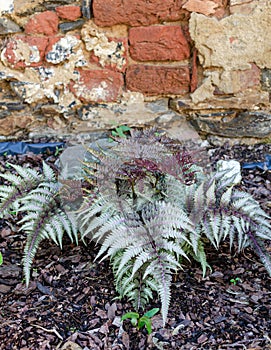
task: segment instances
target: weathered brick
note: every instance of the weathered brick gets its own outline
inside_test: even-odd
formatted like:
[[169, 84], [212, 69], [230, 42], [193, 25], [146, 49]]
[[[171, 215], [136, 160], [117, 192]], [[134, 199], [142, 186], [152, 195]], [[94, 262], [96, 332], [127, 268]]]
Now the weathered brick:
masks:
[[255, 64], [251, 64], [251, 68], [244, 70], [238, 70], [224, 71], [221, 75], [221, 81], [215, 82], [218, 88], [216, 93], [226, 93], [228, 94], [237, 93], [256, 86], [260, 86], [260, 78], [261, 72], [259, 68]]
[[232, 14], [237, 13], [241, 14], [246, 15], [250, 14], [256, 7], [257, 6], [257, 2], [256, 1], [246, 0], [230, 0], [230, 13]]
[[213, 1], [207, 0], [188, 0], [183, 7], [184, 8], [191, 12], [195, 12], [200, 13], [206, 15], [210, 15], [215, 13], [215, 9], [219, 6]]
[[100, 26], [111, 26], [117, 24], [125, 24], [133, 26], [149, 25], [163, 22], [164, 21], [176, 21], [188, 18], [189, 14], [185, 9], [181, 9], [186, 0], [148, 0], [150, 1], [142, 0], [128, 0], [124, 1], [122, 0], [93, 0], [93, 10], [95, 23]]
[[132, 65], [127, 68], [126, 79], [127, 89], [131, 91], [137, 91], [143, 93], [147, 95], [160, 95], [171, 94], [182, 95], [188, 93], [190, 89], [190, 79], [189, 68], [188, 66], [178, 67], [159, 66], [137, 65]]
[[41, 65], [44, 59], [45, 53], [46, 48], [48, 43], [48, 38], [42, 37], [38, 37], [23, 35], [18, 35], [13, 37], [11, 41], [7, 43], [6, 47], [2, 50], [2, 59], [8, 66], [16, 68], [32, 67], [36, 67]]
[[189, 57], [190, 53], [189, 46], [180, 26], [164, 26], [141, 27], [131, 28], [129, 32], [130, 50], [131, 57], [135, 60], [140, 61], [165, 61], [169, 60], [174, 61], [183, 60]]
[[116, 101], [121, 91], [124, 84], [123, 78], [122, 74], [109, 70], [103, 69], [105, 70], [78, 70], [78, 74], [80, 75], [78, 82], [71, 83], [70, 88], [73, 93], [83, 102], [111, 102]]
[[57, 14], [60, 18], [72, 21], [76, 20], [81, 17], [81, 10], [79, 6], [72, 6], [66, 5], [68, 6], [62, 6], [56, 7], [56, 12]]
[[58, 25], [59, 21], [58, 17], [56, 13], [52, 11], [47, 11], [40, 13], [33, 16], [28, 22], [25, 27], [25, 32], [28, 34], [36, 34], [53, 35], [57, 33], [58, 29]]
[[261, 76], [261, 71], [255, 64], [251, 64], [251, 69], [240, 71], [240, 81], [241, 91], [248, 88], [255, 86], [257, 86], [260, 84]]
[[227, 0], [189, 0], [184, 4], [183, 8], [189, 11], [190, 12], [195, 12], [203, 14], [208, 16], [211, 15], [221, 18], [225, 13], [225, 9], [227, 4]]

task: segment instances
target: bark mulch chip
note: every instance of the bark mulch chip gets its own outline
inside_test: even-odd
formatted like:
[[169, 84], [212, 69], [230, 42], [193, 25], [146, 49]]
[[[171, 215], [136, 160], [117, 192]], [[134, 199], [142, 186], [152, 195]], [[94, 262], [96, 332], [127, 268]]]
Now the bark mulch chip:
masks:
[[[242, 254], [230, 250], [226, 243], [217, 251], [207, 246], [208, 261], [212, 268], [204, 279], [197, 263], [184, 264], [183, 269], [174, 277], [171, 302], [167, 325], [163, 327], [160, 313], [154, 316], [152, 322], [153, 333], [148, 336], [146, 330], [138, 331], [127, 321], [121, 322], [121, 316], [126, 312], [133, 310], [131, 304], [125, 300], [117, 300], [113, 278], [108, 261], [94, 262], [99, 247], [93, 245], [85, 246], [81, 243], [77, 246], [71, 245], [69, 240], [65, 238], [62, 251], [51, 242], [43, 241], [34, 260], [31, 282], [28, 288], [25, 287], [21, 264], [25, 238], [14, 221], [0, 220], [0, 248], [3, 255], [4, 262], [0, 269], [0, 350], [53, 349], [67, 350], [132, 349], [180, 349], [184, 350], [205, 349], [246, 349], [250, 350], [271, 349], [271, 279], [252, 250], [247, 248]], [[261, 204], [266, 211], [271, 215], [271, 171], [253, 170], [243, 170], [241, 188], [251, 193]], [[265, 154], [271, 154], [271, 145], [243, 146], [212, 148], [207, 151], [211, 166], [219, 159], [235, 159], [241, 162], [249, 162], [264, 161]], [[15, 164], [25, 164], [39, 170], [43, 158], [52, 166], [57, 158], [54, 154], [39, 155], [28, 154], [15, 156], [0, 156], [0, 172], [8, 169], [8, 162]], [[149, 304], [149, 308], [160, 307], [158, 299]], [[271, 244], [266, 248], [271, 252]]]

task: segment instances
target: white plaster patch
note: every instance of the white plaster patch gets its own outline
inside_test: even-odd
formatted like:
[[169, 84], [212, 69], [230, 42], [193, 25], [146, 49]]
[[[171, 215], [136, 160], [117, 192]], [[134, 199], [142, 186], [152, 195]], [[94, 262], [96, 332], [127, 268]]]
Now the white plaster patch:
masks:
[[142, 93], [138, 92], [137, 92], [128, 91], [123, 93], [122, 104], [129, 105], [136, 104], [140, 104], [144, 103], [144, 95]]
[[40, 75], [40, 79], [42, 82], [47, 80], [53, 77], [54, 73], [54, 72], [53, 68], [48, 68], [41, 66], [42, 67], [38, 67], [38, 70]]
[[75, 48], [80, 45], [80, 42], [75, 36], [67, 35], [66, 36], [62, 38], [57, 42], [53, 45], [52, 49], [46, 55], [46, 61], [54, 64], [58, 64], [68, 59], [71, 55], [75, 54]]
[[9, 13], [13, 12], [14, 9], [13, 0], [1, 0], [0, 3], [0, 15], [4, 14], [5, 13]]
[[106, 65], [116, 66], [117, 69], [120, 70], [126, 65], [126, 60], [124, 57], [125, 49], [124, 45], [122, 41], [116, 42], [118, 41], [109, 41], [108, 37], [92, 22], [89, 22], [82, 30], [82, 38], [85, 43], [86, 49], [89, 51], [93, 51], [95, 56], [99, 58], [99, 62], [103, 68]]
[[37, 83], [27, 82], [15, 82], [11, 83], [11, 85], [12, 88], [15, 93], [26, 101], [26, 102], [31, 103], [33, 97], [35, 97], [35, 98], [40, 94], [41, 86], [41, 85]]
[[91, 88], [93, 89], [88, 89], [85, 85], [77, 84], [74, 86], [76, 89], [77, 96], [89, 100], [96, 101], [103, 100], [107, 100], [108, 94], [108, 89], [107, 91], [108, 85], [105, 81], [102, 81], [98, 86]]
[[75, 67], [82, 67], [87, 66], [88, 63], [86, 59], [85, 58], [83, 51], [80, 47], [76, 52], [75, 65]]
[[74, 72], [74, 62], [69, 62], [62, 66], [46, 68], [45, 67], [31, 68], [27, 68], [23, 71], [19, 70], [14, 70], [8, 67], [5, 67], [0, 61], [0, 79], [11, 81], [11, 86], [21, 99], [28, 103], [35, 103], [45, 98], [53, 99], [54, 103], [58, 103], [62, 112], [68, 111], [71, 104], [81, 105], [81, 103], [68, 89], [71, 80], [76, 81], [78, 80], [78, 76]]
[[41, 60], [39, 50], [37, 46], [29, 46], [30, 50], [29, 61], [32, 63], [37, 63]]

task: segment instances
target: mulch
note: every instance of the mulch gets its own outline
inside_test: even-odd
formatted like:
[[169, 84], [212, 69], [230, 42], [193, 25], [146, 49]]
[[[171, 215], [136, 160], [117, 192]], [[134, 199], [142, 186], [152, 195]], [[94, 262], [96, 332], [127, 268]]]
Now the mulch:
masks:
[[[183, 269], [174, 278], [170, 308], [167, 325], [163, 327], [160, 313], [153, 317], [152, 332], [149, 336], [145, 329], [138, 331], [127, 321], [121, 322], [121, 316], [126, 312], [133, 310], [131, 304], [125, 300], [119, 300], [115, 291], [113, 278], [108, 261], [98, 262], [94, 261], [99, 248], [91, 244], [74, 246], [66, 238], [62, 249], [47, 240], [42, 243], [34, 261], [31, 282], [29, 288], [25, 287], [22, 272], [21, 261], [25, 239], [15, 220], [0, 220], [0, 248], [3, 255], [4, 262], [0, 269], [0, 350], [53, 349], [87, 350], [112, 349], [190, 349], [246, 349], [250, 350], [271, 349], [271, 295], [270, 278], [258, 258], [251, 249], [247, 248], [240, 254], [230, 250], [226, 243], [217, 251], [211, 247], [207, 247], [208, 261], [212, 268], [204, 279], [199, 266], [195, 262], [183, 264]], [[229, 147], [227, 144], [220, 148], [209, 147], [206, 153], [212, 166], [218, 159], [234, 159], [244, 162], [263, 161], [266, 154], [271, 154], [271, 145], [241, 146]], [[271, 215], [271, 170], [243, 170], [242, 189], [250, 192], [263, 205], [261, 206]], [[27, 165], [39, 169], [42, 159], [53, 165], [57, 157], [52, 154], [38, 155], [29, 154], [17, 156], [0, 156], [0, 172], [8, 169], [7, 162]], [[160, 307], [158, 299], [149, 304], [149, 308]], [[267, 247], [271, 254], [271, 247]]]

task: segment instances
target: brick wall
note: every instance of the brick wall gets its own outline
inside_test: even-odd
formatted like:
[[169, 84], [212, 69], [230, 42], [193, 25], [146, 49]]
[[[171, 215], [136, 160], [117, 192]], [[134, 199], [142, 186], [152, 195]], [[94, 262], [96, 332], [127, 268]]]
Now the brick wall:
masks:
[[271, 18], [271, 8], [268, 0], [145, 0], [41, 1], [7, 0], [0, 8], [1, 15], [0, 22], [0, 135], [2, 139], [40, 135], [87, 133], [108, 128], [112, 122], [117, 124], [142, 125], [154, 124], [173, 130], [176, 137], [194, 137], [199, 133], [213, 140], [223, 138], [251, 140], [271, 137], [270, 94], [271, 61], [269, 45], [268, 22]]

